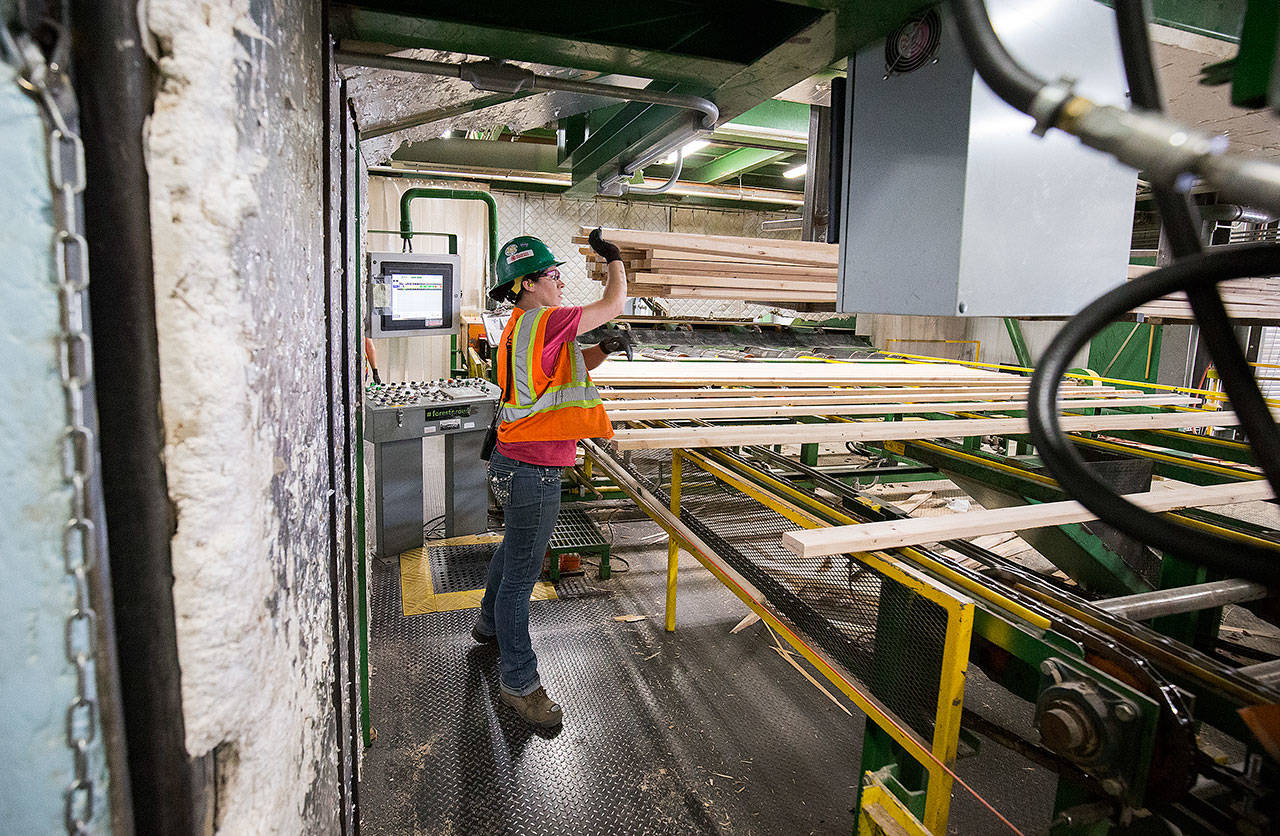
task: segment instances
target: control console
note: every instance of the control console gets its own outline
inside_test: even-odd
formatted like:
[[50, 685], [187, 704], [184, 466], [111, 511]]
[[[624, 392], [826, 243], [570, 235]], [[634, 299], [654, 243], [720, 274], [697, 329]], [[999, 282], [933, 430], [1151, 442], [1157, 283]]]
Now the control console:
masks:
[[[485, 462], [480, 458], [484, 437], [492, 421], [501, 393], [500, 387], [484, 379], [464, 378], [368, 385], [365, 394], [365, 442], [370, 454], [375, 515], [374, 546], [377, 557], [391, 557], [424, 544], [424, 475], [431, 478], [425, 494], [433, 508], [439, 508], [440, 493], [443, 489], [444, 531], [446, 538], [481, 532], [487, 528], [488, 499]], [[424, 439], [440, 439], [424, 447]]]

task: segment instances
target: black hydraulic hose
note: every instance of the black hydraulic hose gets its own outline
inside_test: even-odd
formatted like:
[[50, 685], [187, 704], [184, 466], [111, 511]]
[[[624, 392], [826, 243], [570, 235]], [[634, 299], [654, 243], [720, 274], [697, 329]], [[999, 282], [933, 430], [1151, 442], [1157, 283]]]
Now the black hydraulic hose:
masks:
[[[1157, 112], [1163, 109], [1163, 101], [1153, 64], [1143, 0], [1115, 0], [1115, 11], [1124, 67], [1132, 103], [1139, 108]], [[1175, 258], [1181, 258], [1198, 252], [1202, 249], [1199, 228], [1199, 221], [1189, 197], [1153, 184], [1153, 194]]]
[[849, 73], [849, 80], [839, 77], [832, 79], [830, 91], [830, 128], [828, 188], [828, 210], [827, 243], [840, 243], [840, 232], [842, 224], [842, 187], [846, 162], [844, 152], [845, 121], [847, 85], [851, 86], [854, 73]]
[[1215, 537], [1191, 528], [1175, 525], [1143, 510], [1113, 492], [1109, 486], [1092, 472], [1062, 431], [1057, 409], [1060, 383], [1074, 356], [1099, 330], [1127, 311], [1177, 290], [1212, 287], [1219, 282], [1235, 278], [1280, 274], [1280, 247], [1264, 244], [1227, 247], [1190, 257], [1149, 274], [1140, 282], [1128, 282], [1098, 299], [1065, 325], [1043, 354], [1029, 390], [1030, 435], [1042, 459], [1064, 489], [1096, 515], [1155, 548], [1182, 556], [1228, 576], [1252, 579], [1271, 585], [1280, 583], [1280, 550]]
[[952, 0], [950, 7], [956, 19], [968, 57], [983, 80], [1000, 98], [1019, 110], [1029, 112], [1037, 95], [1048, 84], [1026, 70], [1009, 54], [993, 29], [983, 0]]
[[[1280, 490], [1280, 435], [1236, 336], [1215, 285], [1186, 288], [1188, 298], [1233, 408], [1263, 470], [1271, 484]], [[1115, 0], [1115, 10], [1122, 56], [1133, 103], [1137, 107], [1155, 112], [1162, 110], [1162, 99], [1153, 65], [1143, 0]], [[1200, 221], [1188, 196], [1153, 184], [1153, 191], [1175, 258], [1182, 258], [1201, 251]]]
[[[1054, 393], [1048, 400], [1032, 398], [1027, 415], [1038, 447], [1051, 441], [1058, 455], [1042, 451], [1047, 466], [1067, 492], [1081, 501], [1103, 520], [1154, 546], [1187, 556], [1228, 573], [1271, 572], [1274, 579], [1276, 556], [1264, 548], [1250, 547], [1170, 523], [1127, 502], [1091, 472], [1060, 431], [1056, 399], [1059, 377], [1066, 371], [1071, 355], [1050, 366], [1047, 353], [1033, 379], [1033, 387]], [[1219, 278], [1209, 276], [1180, 286], [1173, 285], [1143, 301], [1177, 290], [1185, 290], [1242, 427], [1271, 485], [1280, 487], [1280, 437], [1235, 336], [1215, 284]], [[952, 0], [951, 6], [971, 61], [989, 87], [1014, 107], [1028, 113], [1046, 84], [1022, 68], [1003, 47], [992, 27], [983, 0]], [[1119, 1], [1116, 6], [1124, 59], [1136, 106], [1159, 111], [1161, 102], [1147, 38], [1145, 12], [1140, 2]], [[1155, 193], [1176, 257], [1192, 256], [1200, 250], [1198, 222], [1186, 196], [1157, 188]], [[1054, 341], [1060, 346], [1070, 331], [1076, 351], [1115, 318], [1127, 312], [1133, 305], [1113, 309], [1108, 317], [1097, 315], [1109, 294], [1083, 310]], [[1142, 294], [1152, 287], [1151, 276], [1120, 289]], [[1239, 563], [1217, 557], [1230, 552], [1252, 552]]]
[[1148, 35], [1144, 0], [1115, 0], [1114, 7], [1124, 66], [1132, 103], [1140, 108], [1157, 111], [1162, 109], [1163, 102], [1156, 74]]

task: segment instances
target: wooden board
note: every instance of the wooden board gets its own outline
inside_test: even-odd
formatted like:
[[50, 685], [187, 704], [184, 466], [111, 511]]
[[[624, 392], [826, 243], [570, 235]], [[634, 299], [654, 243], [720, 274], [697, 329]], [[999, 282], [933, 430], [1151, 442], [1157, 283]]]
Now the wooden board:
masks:
[[[790, 532], [783, 534], [783, 545], [798, 556], [811, 557], [886, 549], [956, 539], [964, 539], [1000, 532], [1019, 531], [1095, 520], [1096, 516], [1077, 501], [1059, 501], [969, 512], [938, 517], [913, 518]], [[1128, 500], [1148, 511], [1159, 512], [1272, 499], [1275, 493], [1263, 478], [1256, 481], [1218, 485], [1156, 489], [1148, 492], [1126, 495]]]
[[[611, 402], [606, 409], [612, 422], [663, 420], [686, 420], [693, 418], [704, 420], [832, 415], [845, 416], [859, 416], [960, 412], [979, 412], [1025, 410], [1026, 404], [1022, 401], [998, 403], [979, 401], [953, 401], [948, 402], [843, 404], [781, 404], [757, 405], [753, 403], [710, 407], [703, 405], [695, 409], [645, 406], [641, 401], [617, 405]], [[1111, 408], [1140, 406], [1191, 405], [1197, 400], [1190, 397], [1150, 398], [1078, 399], [1062, 404], [1063, 411], [1102, 407]]]
[[[1026, 379], [1010, 377], [1011, 384], [995, 386], [984, 383], [964, 385], [904, 387], [859, 386], [853, 387], [808, 386], [803, 384], [787, 387], [757, 387], [698, 389], [660, 388], [626, 388], [612, 389], [601, 386], [599, 395], [606, 400], [613, 399], [663, 398], [697, 401], [708, 398], [753, 398], [761, 396], [783, 395], [809, 397], [852, 398], [847, 402], [870, 402], [870, 398], [908, 400], [915, 396], [930, 397], [941, 395], [963, 394], [967, 397], [995, 398], [1001, 396], [1024, 398], [1028, 388]], [[1122, 392], [1128, 394], [1137, 394], [1137, 390], [1118, 390], [1112, 387], [1079, 386], [1067, 382], [1059, 394], [1064, 397], [1091, 397], [1105, 393]]]
[[633, 262], [636, 268], [654, 272], [693, 275], [733, 275], [740, 276], [757, 275], [823, 279], [833, 283], [837, 281], [838, 271], [834, 269], [816, 268], [799, 265], [721, 262], [709, 262], [689, 260], [661, 259], [640, 259]]
[[[658, 249], [685, 252], [709, 253], [724, 256], [830, 267], [837, 267], [839, 246], [824, 243], [726, 236], [704, 235], [617, 229], [603, 229], [602, 237], [623, 249]], [[588, 228], [583, 227], [574, 243], [587, 243]]]
[[[699, 273], [661, 273], [649, 271], [627, 271], [628, 284], [655, 284], [695, 286], [738, 287], [795, 290], [809, 290], [834, 294], [836, 289], [836, 281], [815, 277], [802, 276], [773, 277], [754, 274], [743, 276], [726, 273], [715, 274]], [[593, 274], [590, 278], [599, 282], [608, 277]]]
[[[837, 423], [729, 426], [687, 428], [617, 429], [612, 440], [619, 450], [721, 447], [760, 444], [784, 444], [851, 441], [855, 442], [969, 437], [973, 436], [1026, 434], [1029, 422], [1024, 418], [967, 419], [913, 420]], [[1091, 431], [1149, 429], [1181, 429], [1214, 426], [1234, 426], [1238, 422], [1233, 412], [1186, 412], [1088, 416], [1066, 416], [1059, 419], [1064, 431]]]
[[656, 284], [676, 286], [737, 288], [758, 289], [773, 291], [807, 291], [819, 296], [835, 298], [836, 292], [835, 282], [813, 281], [792, 277], [784, 279], [760, 277], [685, 275], [645, 272], [639, 272], [628, 276], [628, 281], [643, 284]]
[[[610, 408], [625, 409], [658, 408], [692, 410], [714, 407], [771, 405], [778, 406], [802, 405], [831, 406], [859, 404], [890, 404], [903, 405], [953, 401], [959, 398], [967, 398], [1009, 409], [1024, 409], [1026, 391], [995, 392], [989, 394], [984, 390], [966, 391], [962, 388], [958, 391], [909, 393], [894, 395], [898, 390], [887, 390], [890, 394], [879, 394], [871, 390], [854, 390], [848, 395], [798, 394], [792, 389], [789, 394], [759, 395], [750, 398], [738, 397], [671, 397], [667, 398], [619, 397], [602, 398]], [[1125, 399], [1128, 405], [1196, 405], [1200, 400], [1193, 396], [1169, 396], [1136, 394], [1130, 399]], [[1111, 404], [1120, 402], [1120, 394], [1079, 392], [1073, 391], [1063, 399], [1070, 404], [1078, 400], [1094, 400], [1090, 395], [1097, 394], [1102, 403]], [[609, 394], [627, 393], [627, 390], [618, 390]]]
[[[1232, 318], [1254, 321], [1280, 321], [1280, 278], [1245, 278], [1222, 283], [1218, 287], [1228, 313]], [[1134, 312], [1166, 319], [1193, 319], [1193, 313], [1184, 292], [1178, 292], [1135, 308]]]
[[876, 360], [826, 363], [760, 360], [748, 362], [718, 361], [654, 362], [609, 359], [592, 371], [591, 378], [599, 385], [613, 386], [662, 384], [668, 386], [741, 385], [783, 385], [803, 381], [815, 384], [836, 385], [884, 385], [990, 383], [1003, 384], [1020, 379], [1010, 375], [945, 364], [896, 362]]

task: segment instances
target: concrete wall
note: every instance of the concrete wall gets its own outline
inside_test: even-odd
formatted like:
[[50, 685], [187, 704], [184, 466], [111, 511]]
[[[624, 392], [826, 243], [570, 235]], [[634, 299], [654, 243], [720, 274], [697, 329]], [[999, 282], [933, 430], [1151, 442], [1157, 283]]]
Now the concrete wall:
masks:
[[[885, 350], [973, 361], [976, 355], [983, 363], [1017, 364], [1017, 359], [1003, 319], [998, 317], [935, 317], [865, 314], [858, 316], [858, 332], [869, 336], [873, 344]], [[1022, 331], [1033, 359], [1038, 358], [1062, 326], [1061, 320], [1022, 321]], [[1088, 356], [1087, 349], [1078, 354], [1071, 367], [1084, 366]], [[930, 340], [948, 340], [957, 342], [941, 343]]]
[[[967, 320], [964, 332], [966, 339], [981, 340], [983, 362], [1017, 364], [1017, 359], [1003, 319], [992, 317], [980, 317]], [[1033, 361], [1037, 361], [1065, 322], [1055, 320], [1021, 321], [1022, 332]], [[1082, 367], [1087, 364], [1088, 352], [1087, 348], [1077, 354], [1070, 367]]]
[[[62, 536], [71, 508], [71, 489], [62, 479], [61, 441], [65, 422], [64, 397], [59, 377], [58, 342], [60, 327], [52, 254], [53, 218], [45, 149], [45, 127], [34, 101], [19, 89], [12, 68], [0, 62], [0, 218], [0, 290], [6, 303], [0, 307], [0, 342], [5, 348], [0, 370], [0, 483], [5, 484], [5, 500], [0, 503], [0, 706], [0, 829], [7, 833], [51, 833], [63, 831], [64, 794], [73, 781], [73, 753], [67, 744], [66, 712], [76, 693], [76, 677], [64, 647], [67, 621], [76, 605], [74, 587], [64, 568]], [[95, 783], [95, 816], [88, 824], [89, 833], [108, 832], [110, 815], [100, 730], [88, 751], [90, 777]], [[11, 3], [0, 3], [0, 25], [7, 21]], [[90, 663], [89, 696], [93, 696], [94, 679]]]
[[335, 832], [339, 813], [330, 609], [325, 290], [322, 209], [325, 203], [320, 4], [302, 0], [208, 0], [195, 7], [186, 0], [153, 0], [144, 7], [161, 78], [149, 135], [152, 217], [167, 473], [178, 522], [173, 544], [174, 589], [188, 751], [193, 755], [215, 751], [218, 770], [217, 827], [227, 833]]

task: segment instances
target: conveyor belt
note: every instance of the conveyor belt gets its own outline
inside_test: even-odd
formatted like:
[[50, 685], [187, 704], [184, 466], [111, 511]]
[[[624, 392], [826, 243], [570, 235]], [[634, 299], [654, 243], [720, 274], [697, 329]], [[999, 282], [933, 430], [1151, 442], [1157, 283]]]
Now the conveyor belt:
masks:
[[[857, 682], [927, 740], [931, 736], [937, 701], [946, 615], [940, 607], [874, 570], [850, 559], [799, 558], [782, 547], [782, 533], [799, 529], [797, 524], [752, 498], [723, 484], [711, 473], [686, 458], [681, 483], [681, 520], [717, 551], [717, 555], [764, 594], [780, 615], [813, 643], [823, 648]], [[620, 460], [653, 495], [670, 502], [671, 450], [634, 451]], [[910, 640], [909, 654], [903, 642]]]
[[[977, 597], [991, 617], [1027, 627], [1033, 623], [1079, 645], [1088, 664], [1145, 694], [1159, 705], [1158, 752], [1152, 756], [1151, 788], [1158, 798], [1176, 799], [1189, 785], [1195, 771], [1194, 722], [1205, 710], [1235, 735], [1246, 737], [1234, 708], [1276, 701], [1276, 691], [1197, 651], [1141, 625], [1115, 617], [1024, 568], [969, 543], [946, 543], [997, 571], [990, 575], [963, 568], [944, 556], [919, 548], [903, 550], [900, 558]], [[758, 503], [752, 509], [726, 487], [694, 468], [692, 493], [686, 476], [681, 498], [681, 522], [715, 550], [716, 555], [759, 589], [772, 608], [845, 668], [853, 678], [919, 733], [924, 699], [910, 684], [921, 679], [896, 671], [887, 679], [875, 670], [886, 662], [930, 667], [931, 641], [916, 642], [914, 623], [901, 624], [914, 639], [877, 661], [877, 649], [891, 647], [868, 633], [863, 597], [874, 596], [884, 581], [875, 578], [871, 587], [833, 583], [832, 576], [843, 564], [808, 565], [774, 548], [781, 534], [796, 524]], [[614, 458], [658, 500], [666, 502], [671, 460], [661, 451], [632, 451]], [[811, 496], [807, 508], [829, 508], [829, 523], [851, 523], [850, 513], [865, 520], [892, 518], [895, 511], [869, 499], [839, 512]], [[749, 463], [722, 451], [711, 454], [726, 461], [733, 459], [750, 471]], [[1196, 714], [1181, 687], [1197, 696]]]

